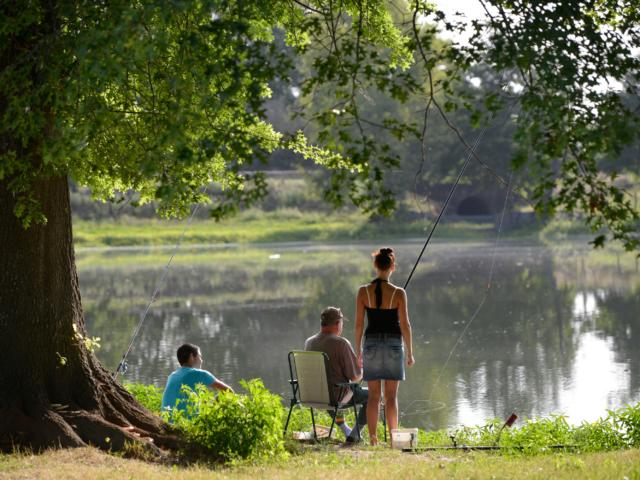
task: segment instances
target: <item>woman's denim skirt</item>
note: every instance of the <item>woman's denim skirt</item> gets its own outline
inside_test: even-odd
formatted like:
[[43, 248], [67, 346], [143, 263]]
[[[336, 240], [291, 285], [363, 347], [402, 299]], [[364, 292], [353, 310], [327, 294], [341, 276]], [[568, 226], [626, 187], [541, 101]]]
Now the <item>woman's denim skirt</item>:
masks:
[[363, 380], [367, 381], [376, 380], [405, 380], [404, 359], [404, 351], [402, 337], [395, 334], [370, 334], [365, 336], [363, 348]]

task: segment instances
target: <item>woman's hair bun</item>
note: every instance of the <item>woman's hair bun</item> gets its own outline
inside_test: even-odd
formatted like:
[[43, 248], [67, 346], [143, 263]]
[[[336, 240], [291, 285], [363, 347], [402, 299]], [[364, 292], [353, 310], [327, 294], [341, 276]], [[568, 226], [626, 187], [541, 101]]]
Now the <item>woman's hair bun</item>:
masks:
[[393, 248], [385, 247], [381, 248], [372, 254], [374, 258], [374, 264], [378, 269], [383, 270], [388, 270], [392, 266], [395, 261], [395, 257]]

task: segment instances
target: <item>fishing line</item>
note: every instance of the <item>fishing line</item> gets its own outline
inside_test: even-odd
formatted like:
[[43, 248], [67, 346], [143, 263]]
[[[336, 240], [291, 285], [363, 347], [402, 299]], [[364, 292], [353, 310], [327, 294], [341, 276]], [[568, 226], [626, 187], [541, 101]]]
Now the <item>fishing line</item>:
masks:
[[[479, 164], [484, 168], [493, 176], [498, 179], [503, 183], [507, 185], [507, 191], [495, 244], [489, 280], [484, 296], [470, 320], [466, 325], [450, 352], [446, 361], [437, 378], [434, 388], [438, 384], [443, 373], [460, 341], [486, 301], [487, 293], [491, 283], [495, 261], [497, 243], [500, 236], [501, 231], [511, 185], [513, 172], [511, 172], [508, 183], [484, 162], [480, 161], [475, 152], [475, 151], [483, 138], [491, 122], [490, 121], [485, 124], [482, 130], [476, 138], [468, 152], [467, 158], [457, 176], [456, 181], [452, 187], [438, 216], [433, 224], [428, 236], [412, 269], [404, 285], [404, 289], [406, 289], [432, 237], [434, 232], [450, 201], [466, 169], [472, 158], [478, 160]], [[399, 412], [400, 417], [419, 415], [423, 415], [446, 408], [446, 403], [438, 401], [434, 407], [418, 409], [412, 413], [403, 413]], [[407, 405], [406, 410], [413, 405], [423, 403], [430, 405], [435, 404], [432, 400], [433, 390], [428, 399], [420, 399], [414, 400]], [[505, 124], [508, 119], [511, 112], [516, 103], [514, 101], [510, 106], [505, 117]]]
[[[427, 400], [418, 400], [411, 402], [408, 406], [420, 402], [424, 402], [428, 404], [432, 403], [433, 393], [438, 385], [456, 349], [469, 328], [478, 315], [483, 306], [488, 298], [492, 283], [495, 267], [498, 246], [500, 241], [503, 224], [511, 188], [513, 172], [510, 172], [503, 208], [498, 227], [498, 231], [494, 243], [490, 268], [486, 286], [481, 300], [474, 312], [457, 338], [444, 363], [432, 388], [431, 393]], [[401, 417], [412, 415], [423, 414], [442, 409], [447, 405], [442, 402], [436, 402], [442, 405], [440, 408], [423, 410], [410, 414], [400, 414]]]
[[433, 401], [429, 399], [421, 399], [417, 400], [414, 400], [408, 404], [405, 408], [407, 411], [412, 405], [417, 404], [425, 403], [427, 405], [431, 404], [435, 404], [436, 406], [429, 408], [416, 408], [416, 410], [410, 413], [401, 413], [400, 416], [402, 418], [412, 416], [421, 416], [442, 410], [446, 408], [447, 404], [441, 401]]
[[[181, 243], [192, 221], [200, 207], [202, 203], [198, 203], [194, 207], [190, 216], [187, 221], [167, 263], [164, 268], [162, 275], [157, 283], [150, 300], [147, 305], [133, 333], [126, 350], [123, 355], [119, 364], [113, 374], [113, 379], [116, 380], [118, 375], [126, 373], [128, 367], [126, 361], [127, 356], [130, 352], [135, 341], [150, 310], [152, 305], [156, 300], [159, 293], [164, 284], [172, 262], [181, 245]], [[207, 190], [205, 186], [200, 193], [205, 194]]]

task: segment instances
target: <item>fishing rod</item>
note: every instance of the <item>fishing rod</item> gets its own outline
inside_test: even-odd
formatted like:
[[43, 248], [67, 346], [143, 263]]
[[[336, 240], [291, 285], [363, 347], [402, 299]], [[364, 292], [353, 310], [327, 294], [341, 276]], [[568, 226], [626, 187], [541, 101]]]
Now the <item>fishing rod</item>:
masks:
[[[510, 186], [511, 182], [506, 181], [496, 173], [485, 163], [481, 161], [476, 154], [476, 150], [483, 138], [491, 122], [487, 122], [475, 140], [472, 146], [468, 148], [468, 153], [465, 161], [457, 176], [456, 180], [451, 188], [445, 201], [432, 227], [413, 267], [403, 287], [405, 290], [409, 284], [416, 269], [432, 237], [434, 232], [446, 209], [465, 171], [472, 159], [476, 159], [482, 167], [488, 170], [492, 175], [500, 180], [504, 184]], [[512, 112], [515, 102], [509, 106], [508, 113]]]
[[454, 183], [448, 194], [443, 206], [440, 211], [430, 231], [419, 255], [405, 283], [403, 288], [406, 289], [429, 243], [437, 226], [445, 211], [465, 171], [475, 154], [475, 150], [484, 136], [488, 127], [487, 123], [474, 142], [461, 169], [460, 170]]
[[425, 251], [427, 246], [431, 239], [433, 234], [451, 199], [471, 159], [471, 155], [469, 155], [466, 160], [461, 169], [454, 184], [449, 193], [442, 208], [441, 209], [437, 218], [433, 225], [418, 257], [405, 283], [403, 288], [406, 289]]
[[[171, 255], [155, 288], [147, 305], [136, 326], [126, 349], [122, 356], [121, 360], [112, 375], [113, 380], [116, 380], [119, 374], [125, 374], [128, 368], [128, 365], [126, 360], [141, 329], [148, 315], [153, 304], [156, 300], [164, 284], [173, 260], [179, 249], [187, 231], [193, 219], [197, 213], [201, 205], [199, 202], [194, 208], [184, 227], [182, 232], [175, 245]], [[204, 195], [208, 188], [204, 186], [201, 193]]]

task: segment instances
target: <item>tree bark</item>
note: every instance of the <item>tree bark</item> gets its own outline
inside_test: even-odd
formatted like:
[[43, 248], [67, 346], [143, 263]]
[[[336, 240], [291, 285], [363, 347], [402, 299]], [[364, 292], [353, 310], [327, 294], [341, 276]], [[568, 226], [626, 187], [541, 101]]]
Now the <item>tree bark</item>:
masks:
[[[48, 223], [24, 229], [14, 213], [15, 199], [4, 183], [0, 183], [0, 450], [8, 450], [20, 445], [38, 449], [52, 447], [74, 447], [92, 444], [105, 449], [121, 450], [127, 441], [135, 441], [147, 436], [161, 446], [176, 447], [177, 439], [162, 420], [140, 406], [128, 392], [111, 377], [76, 332], [86, 337], [78, 280], [75, 266], [68, 184], [67, 177], [55, 177], [37, 182], [34, 189]], [[147, 448], [158, 451], [152, 441], [146, 441]]]

